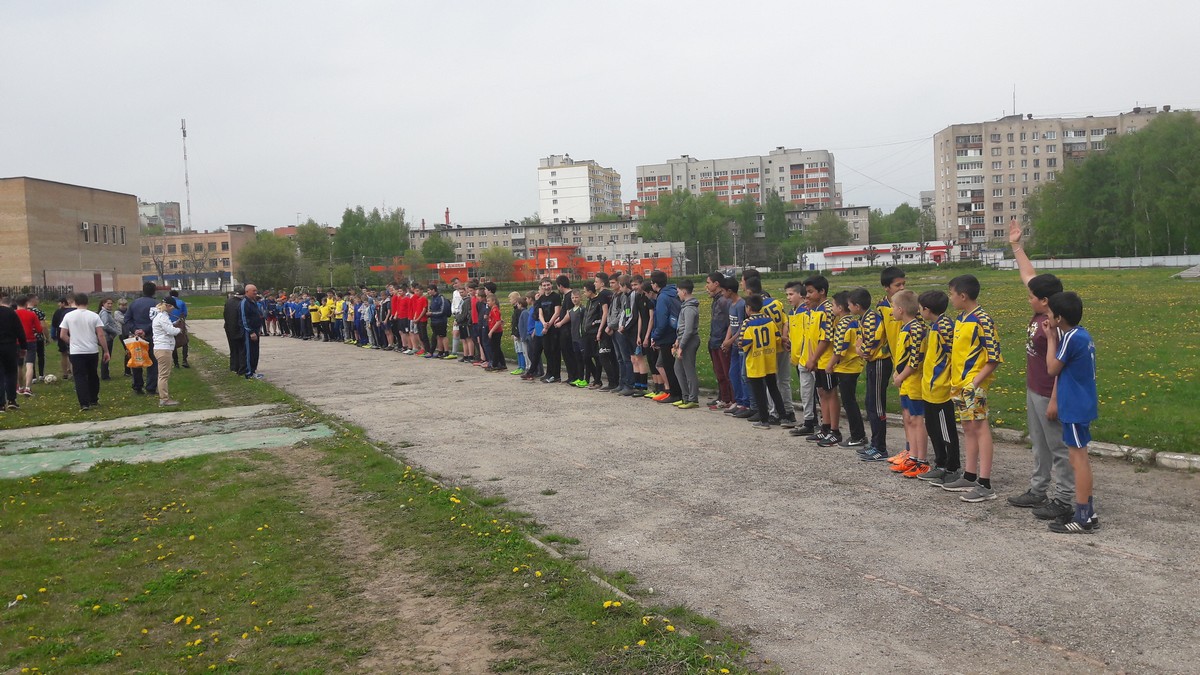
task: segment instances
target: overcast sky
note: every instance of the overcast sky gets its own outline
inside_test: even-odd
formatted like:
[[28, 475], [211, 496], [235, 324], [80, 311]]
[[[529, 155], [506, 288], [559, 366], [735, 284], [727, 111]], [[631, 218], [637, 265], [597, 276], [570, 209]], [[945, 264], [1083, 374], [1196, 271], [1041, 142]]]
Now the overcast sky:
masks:
[[1200, 42], [1193, 34], [1200, 21], [1197, 3], [909, 2], [452, 2], [152, 1], [5, 2], [0, 10], [0, 176], [23, 175], [131, 193], [146, 201], [185, 201], [180, 119], [187, 118], [192, 224], [198, 230], [236, 222], [276, 228], [309, 217], [335, 226], [347, 205], [403, 207], [412, 223], [440, 221], [447, 206], [455, 222], [470, 224], [517, 219], [537, 211], [537, 159], [561, 152], [616, 168], [623, 177], [623, 199], [635, 198], [636, 166], [687, 154], [703, 159], [762, 154], [777, 146], [832, 150], [846, 203], [891, 208], [933, 187], [932, 135], [949, 124], [989, 120], [1011, 112], [1014, 83], [1018, 112], [1039, 115], [1120, 113], [1137, 104], [1200, 108]]

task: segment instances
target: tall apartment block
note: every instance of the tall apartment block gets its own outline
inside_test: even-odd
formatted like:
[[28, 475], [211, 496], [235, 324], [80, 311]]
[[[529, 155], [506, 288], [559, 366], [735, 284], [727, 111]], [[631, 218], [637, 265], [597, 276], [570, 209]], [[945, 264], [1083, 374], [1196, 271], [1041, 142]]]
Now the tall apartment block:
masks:
[[[1090, 154], [1105, 150], [1110, 135], [1132, 133], [1145, 126], [1160, 112], [1154, 107], [1139, 107], [1117, 115], [1074, 118], [1036, 118], [1032, 115], [1010, 115], [994, 121], [952, 125], [934, 135], [934, 165], [936, 186], [933, 204], [939, 240], [957, 241], [962, 257], [975, 257], [992, 242], [997, 245], [1007, 237], [1007, 222], [1015, 216], [1022, 222], [1027, 222], [1026, 199], [1038, 186], [1054, 180], [1066, 162], [1080, 162]], [[1170, 113], [1170, 106], [1164, 106], [1161, 113]]]
[[619, 214], [623, 212], [621, 193], [620, 174], [613, 169], [604, 167], [592, 160], [574, 160], [568, 155], [552, 155], [539, 161], [538, 175], [539, 207], [538, 213], [541, 220], [546, 223], [588, 222], [602, 213]]
[[840, 206], [840, 191], [835, 180], [834, 159], [832, 153], [822, 150], [789, 149], [779, 145], [767, 155], [703, 160], [686, 155], [658, 164], [637, 166], [637, 216], [644, 216], [647, 208], [657, 202], [659, 193], [685, 188], [695, 194], [713, 192], [723, 203], [737, 203], [745, 199], [752, 199], [761, 206], [768, 191], [775, 191], [784, 201], [803, 208], [820, 209]]

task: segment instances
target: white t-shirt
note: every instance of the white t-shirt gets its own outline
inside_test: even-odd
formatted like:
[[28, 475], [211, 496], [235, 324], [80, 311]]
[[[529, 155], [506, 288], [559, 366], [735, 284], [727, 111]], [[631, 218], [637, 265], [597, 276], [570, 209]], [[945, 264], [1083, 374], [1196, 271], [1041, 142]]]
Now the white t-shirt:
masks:
[[103, 329], [103, 323], [97, 314], [85, 308], [79, 308], [70, 312], [63, 318], [60, 330], [64, 328], [69, 331], [70, 341], [70, 355], [100, 353], [100, 349], [96, 332], [97, 328]]

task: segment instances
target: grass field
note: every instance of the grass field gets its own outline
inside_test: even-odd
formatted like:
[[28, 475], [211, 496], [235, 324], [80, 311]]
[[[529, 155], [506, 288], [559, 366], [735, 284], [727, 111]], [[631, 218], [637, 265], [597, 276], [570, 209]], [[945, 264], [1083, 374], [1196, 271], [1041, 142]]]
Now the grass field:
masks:
[[[298, 448], [201, 456], [155, 464], [102, 463], [83, 473], [53, 472], [17, 480], [0, 480], [0, 595], [0, 672], [345, 672], [375, 662], [384, 670], [400, 667], [383, 646], [405, 640], [405, 621], [418, 625], [435, 622], [439, 616], [370, 616], [363, 602], [380, 577], [361, 566], [390, 555], [399, 556], [402, 572], [405, 591], [464, 624], [468, 642], [481, 639], [496, 657], [489, 663], [496, 672], [699, 673], [745, 672], [742, 644], [717, 625], [680, 607], [663, 608], [622, 599], [593, 581], [573, 557], [555, 558], [525, 538], [541, 529], [525, 515], [505, 510], [502, 497], [482, 497], [468, 488], [442, 483], [376, 449], [360, 431], [321, 416], [265, 382], [248, 382], [226, 371], [222, 356], [199, 344], [192, 354], [193, 369], [178, 372], [179, 395], [185, 408], [276, 401], [311, 420], [334, 425], [339, 434]], [[79, 421], [74, 397], [53, 391], [22, 407], [25, 422]], [[105, 391], [95, 419], [145, 412], [144, 400]], [[344, 512], [313, 501], [305, 486], [317, 480], [333, 481]], [[649, 601], [628, 573], [615, 573], [610, 582]], [[571, 538], [542, 532], [544, 540], [570, 551]], [[359, 543], [380, 545], [373, 555], [355, 555]]]

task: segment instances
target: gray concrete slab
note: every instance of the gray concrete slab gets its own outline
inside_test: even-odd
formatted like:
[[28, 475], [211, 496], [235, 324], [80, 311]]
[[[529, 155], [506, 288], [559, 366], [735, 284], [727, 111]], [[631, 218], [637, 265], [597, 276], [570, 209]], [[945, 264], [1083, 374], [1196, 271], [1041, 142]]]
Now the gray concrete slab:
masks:
[[[1195, 628], [1200, 611], [1200, 530], [1196, 517], [1200, 484], [1191, 474], [1140, 468], [1120, 461], [1095, 461], [1097, 504], [1105, 529], [1092, 536], [1053, 535], [1027, 512], [998, 501], [972, 505], [926, 484], [889, 475], [879, 466], [858, 462], [850, 450], [820, 449], [775, 430], [761, 432], [706, 409], [690, 411], [557, 385], [531, 384], [466, 365], [285, 338], [265, 338], [260, 369], [270, 382], [364, 429], [377, 441], [399, 446], [408, 460], [449, 480], [504, 493], [513, 508], [530, 512], [552, 530], [577, 537], [590, 562], [610, 571], [631, 570], [662, 606], [681, 603], [749, 634], [754, 651], [790, 672], [1195, 672], [1200, 654]], [[1031, 468], [1028, 448], [999, 442], [993, 479], [1003, 496], [1023, 492]], [[224, 350], [219, 322], [194, 321], [193, 334]]]

